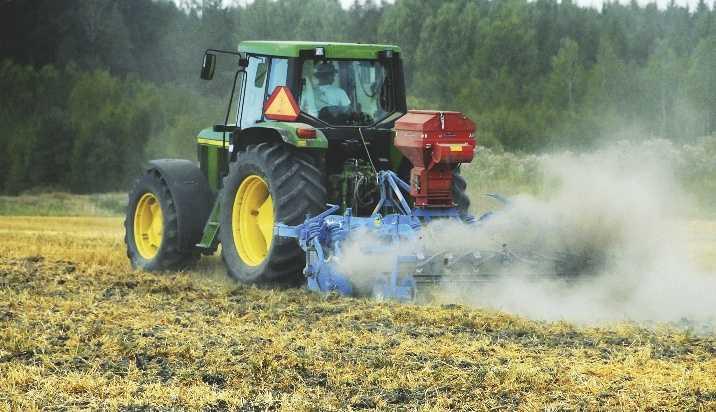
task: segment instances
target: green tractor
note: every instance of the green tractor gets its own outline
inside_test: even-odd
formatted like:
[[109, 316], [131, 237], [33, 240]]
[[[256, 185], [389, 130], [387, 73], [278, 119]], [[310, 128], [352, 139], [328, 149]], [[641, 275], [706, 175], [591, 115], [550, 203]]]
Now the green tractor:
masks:
[[[278, 223], [294, 225], [324, 210], [328, 202], [360, 216], [369, 215], [379, 196], [375, 175], [379, 170], [392, 170], [405, 179], [409, 178], [411, 164], [394, 146], [394, 122], [407, 112], [402, 61], [399, 46], [389, 45], [309, 42], [247, 41], [240, 44], [237, 52], [209, 49], [204, 55], [201, 77], [207, 80], [213, 78], [217, 54], [228, 54], [236, 58], [237, 66], [224, 123], [201, 131], [197, 138], [199, 164], [181, 159], [152, 160], [130, 193], [125, 223], [127, 252], [133, 267], [149, 271], [181, 269], [197, 261], [201, 255], [213, 255], [221, 244], [221, 254], [230, 275], [241, 282], [261, 284], [296, 284], [304, 280], [301, 271], [305, 263], [305, 255], [294, 240], [275, 236], [273, 227]], [[453, 195], [458, 207], [466, 211], [470, 203], [465, 194], [465, 181], [457, 175], [453, 181]]]

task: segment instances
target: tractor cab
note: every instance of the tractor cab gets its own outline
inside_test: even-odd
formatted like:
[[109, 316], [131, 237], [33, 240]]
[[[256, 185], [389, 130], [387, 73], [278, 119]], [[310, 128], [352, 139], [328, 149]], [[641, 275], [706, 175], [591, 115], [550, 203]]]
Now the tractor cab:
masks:
[[279, 86], [287, 87], [299, 109], [298, 120], [319, 128], [354, 127], [384, 127], [387, 119], [394, 113], [405, 113], [406, 108], [399, 48], [395, 46], [329, 43], [248, 41], [240, 44], [239, 51], [247, 62], [245, 88], [237, 112], [237, 124], [243, 129], [264, 121], [271, 121], [264, 114], [264, 105]]
[[[340, 175], [345, 171], [347, 162], [353, 169], [399, 170], [403, 157], [392, 145], [394, 121], [407, 112], [400, 47], [388, 45], [313, 42], [245, 41], [240, 44], [236, 54], [239, 58], [238, 82], [226, 112], [226, 123], [200, 132], [199, 159], [211, 157], [201, 143], [215, 143], [219, 140], [234, 150], [233, 155], [223, 161], [233, 160], [236, 153], [248, 145], [272, 139], [303, 148], [324, 150], [325, 172], [335, 184], [328, 190], [337, 195], [328, 198], [346, 207], [352, 207], [351, 202], [339, 198]], [[207, 50], [201, 77], [209, 79], [213, 76], [214, 54], [223, 51]], [[217, 191], [221, 181], [207, 174], [211, 185]], [[225, 163], [214, 168], [218, 170], [227, 167]]]

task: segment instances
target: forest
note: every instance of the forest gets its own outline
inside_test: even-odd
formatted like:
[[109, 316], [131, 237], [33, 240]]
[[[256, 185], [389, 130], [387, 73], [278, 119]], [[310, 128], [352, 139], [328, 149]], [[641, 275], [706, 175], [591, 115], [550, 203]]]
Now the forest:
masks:
[[399, 44], [405, 64], [409, 107], [461, 110], [477, 121], [479, 143], [497, 151], [536, 153], [557, 149], [577, 150], [599, 146], [604, 140], [662, 138], [683, 144], [716, 133], [716, 14], [713, 3], [702, 0], [691, 10], [672, 1], [663, 9], [651, 4], [606, 2], [600, 9], [579, 7], [570, 1], [542, 0], [399, 0], [384, 3], [367, 0], [343, 9], [338, 0], [261, 0], [230, 7], [217, 0], [133, 0], [7, 0], [0, 3], [0, 123], [3, 127], [0, 149], [0, 193], [13, 194], [31, 190], [57, 190], [86, 193], [126, 190], [144, 160], [159, 156], [195, 158], [194, 136], [201, 129], [222, 120], [234, 67], [222, 60], [214, 83], [201, 82], [198, 73], [205, 48], [235, 49], [241, 40], [313, 40]]

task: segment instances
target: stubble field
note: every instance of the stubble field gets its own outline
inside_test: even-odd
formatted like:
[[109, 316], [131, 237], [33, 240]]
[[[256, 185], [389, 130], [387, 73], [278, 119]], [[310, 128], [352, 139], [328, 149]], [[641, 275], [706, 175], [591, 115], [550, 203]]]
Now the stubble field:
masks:
[[[225, 277], [219, 258], [205, 258], [194, 272], [154, 274], [131, 271], [125, 256], [120, 217], [24, 217], [0, 216], [0, 404], [4, 410], [54, 409], [187, 410], [333, 410], [360, 409], [457, 410], [514, 410], [635, 409], [716, 410], [716, 336], [696, 334], [677, 325], [610, 324], [597, 327], [578, 326], [563, 322], [538, 322], [502, 313], [456, 305], [402, 305], [311, 294], [302, 290], [264, 290], [236, 284]], [[695, 254], [705, 266], [716, 267], [716, 225], [708, 220], [691, 223]]]

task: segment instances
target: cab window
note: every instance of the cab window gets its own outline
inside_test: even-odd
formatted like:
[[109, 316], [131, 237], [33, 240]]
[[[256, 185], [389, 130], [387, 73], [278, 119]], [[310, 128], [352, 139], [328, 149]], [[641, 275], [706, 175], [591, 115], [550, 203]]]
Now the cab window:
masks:
[[249, 56], [249, 64], [246, 70], [246, 83], [245, 94], [241, 98], [243, 103], [238, 114], [237, 124], [243, 129], [251, 126], [262, 119], [263, 115], [263, 104], [266, 86], [267, 58], [259, 56]]
[[267, 98], [273, 93], [276, 87], [281, 86], [286, 86], [287, 75], [288, 71], [288, 59], [280, 58], [272, 58], [271, 62], [269, 78], [269, 82], [267, 90]]

